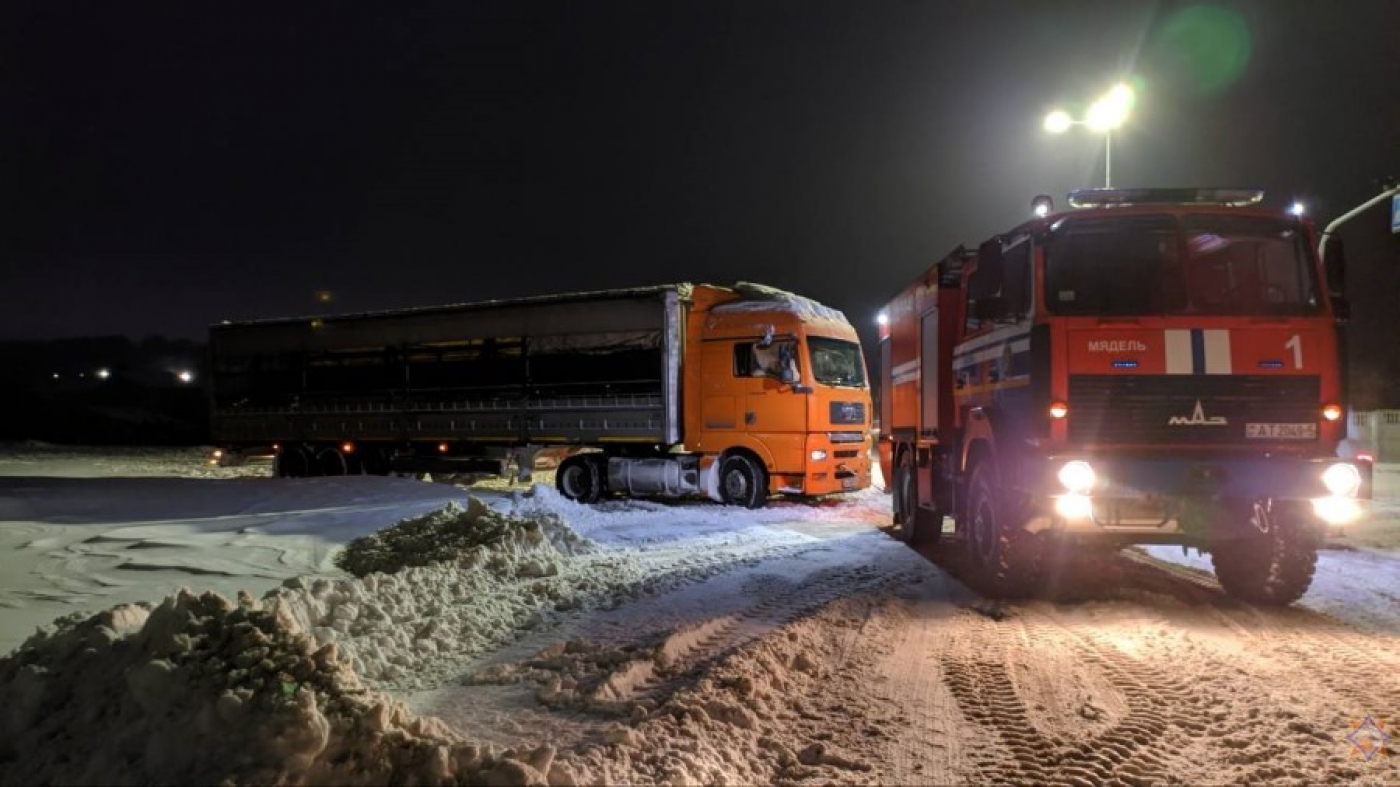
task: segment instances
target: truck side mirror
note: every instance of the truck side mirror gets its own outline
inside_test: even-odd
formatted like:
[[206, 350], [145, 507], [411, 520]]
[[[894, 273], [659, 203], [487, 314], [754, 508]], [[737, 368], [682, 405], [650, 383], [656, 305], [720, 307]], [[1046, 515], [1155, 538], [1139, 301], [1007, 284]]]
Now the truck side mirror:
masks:
[[974, 304], [974, 316], [980, 324], [989, 324], [1004, 316], [1004, 299], [997, 296], [990, 296], [977, 299]]
[[797, 367], [796, 358], [796, 345], [787, 341], [779, 345], [779, 367], [778, 376], [780, 381], [785, 384], [796, 384], [800, 379], [800, 374]]
[[1329, 292], [1335, 300], [1343, 294], [1345, 288], [1346, 268], [1346, 262], [1344, 248], [1342, 240], [1335, 236], [1330, 236], [1324, 248], [1323, 264]]
[[980, 300], [1001, 294], [1004, 275], [1003, 254], [1000, 240], [995, 238], [983, 243], [979, 249], [976, 268], [969, 280], [969, 298]]

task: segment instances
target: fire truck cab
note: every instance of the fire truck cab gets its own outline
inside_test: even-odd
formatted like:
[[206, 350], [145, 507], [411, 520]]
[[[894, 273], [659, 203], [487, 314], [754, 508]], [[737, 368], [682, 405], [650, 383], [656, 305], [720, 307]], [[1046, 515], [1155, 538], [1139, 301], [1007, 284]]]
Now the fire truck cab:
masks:
[[1229, 189], [1096, 189], [1070, 193], [1071, 211], [1048, 212], [970, 250], [959, 246], [897, 295], [881, 314], [881, 459], [893, 496], [894, 521], [910, 542], [938, 539], [947, 515], [992, 591], [1015, 596], [1035, 588], [1053, 543], [1112, 549], [1135, 543], [1183, 544], [1210, 552], [1221, 587], [1236, 597], [1263, 603], [1290, 603], [1307, 591], [1326, 526], [1356, 518], [1360, 478], [1356, 466], [1337, 458], [1337, 443], [1344, 438], [1341, 271], [1323, 271], [1312, 223], [1281, 210], [1262, 208], [1260, 191]]

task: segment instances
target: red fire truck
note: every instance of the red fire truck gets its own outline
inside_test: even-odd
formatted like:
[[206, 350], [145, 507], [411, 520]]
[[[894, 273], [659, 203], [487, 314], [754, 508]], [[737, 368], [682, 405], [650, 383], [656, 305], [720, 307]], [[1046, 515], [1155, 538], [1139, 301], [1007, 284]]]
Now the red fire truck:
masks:
[[947, 515], [991, 591], [1014, 596], [1036, 588], [1052, 546], [1116, 549], [1129, 544], [1182, 544], [1210, 552], [1219, 582], [1233, 596], [1261, 603], [1290, 604], [1308, 589], [1325, 527], [1357, 517], [1358, 470], [1335, 455], [1345, 431], [1341, 330], [1347, 315], [1340, 265], [1323, 270], [1312, 223], [1283, 211], [1260, 208], [1263, 192], [1237, 189], [1094, 189], [1070, 193], [1071, 210], [1057, 212], [1040, 196], [1037, 217], [970, 250], [960, 246], [899, 293], [881, 313], [880, 458], [894, 496], [894, 521], [909, 542], [937, 540]]

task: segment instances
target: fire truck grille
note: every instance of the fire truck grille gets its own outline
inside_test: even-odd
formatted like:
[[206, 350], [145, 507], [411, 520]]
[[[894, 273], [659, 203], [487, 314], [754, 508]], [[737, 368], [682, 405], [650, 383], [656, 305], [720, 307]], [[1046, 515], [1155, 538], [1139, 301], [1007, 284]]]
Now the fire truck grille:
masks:
[[1320, 382], [1317, 376], [1139, 375], [1071, 375], [1069, 382], [1069, 440], [1084, 443], [1182, 444], [1255, 444], [1275, 442], [1295, 443], [1316, 440], [1320, 405]]

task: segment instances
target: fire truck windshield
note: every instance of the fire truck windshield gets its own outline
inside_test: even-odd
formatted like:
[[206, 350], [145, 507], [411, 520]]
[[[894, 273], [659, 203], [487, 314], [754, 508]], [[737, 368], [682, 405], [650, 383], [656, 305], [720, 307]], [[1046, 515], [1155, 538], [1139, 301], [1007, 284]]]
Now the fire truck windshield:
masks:
[[1263, 217], [1199, 214], [1179, 216], [1159, 215], [1065, 218], [1044, 239], [1045, 302], [1050, 313], [1065, 315], [1294, 315], [1318, 313], [1322, 307], [1314, 270], [1303, 232], [1291, 222]]
[[816, 383], [831, 386], [866, 387], [864, 367], [859, 346], [852, 342], [822, 337], [808, 336], [808, 344], [811, 356], [811, 366]]

